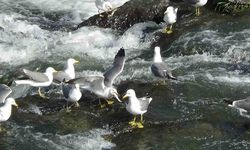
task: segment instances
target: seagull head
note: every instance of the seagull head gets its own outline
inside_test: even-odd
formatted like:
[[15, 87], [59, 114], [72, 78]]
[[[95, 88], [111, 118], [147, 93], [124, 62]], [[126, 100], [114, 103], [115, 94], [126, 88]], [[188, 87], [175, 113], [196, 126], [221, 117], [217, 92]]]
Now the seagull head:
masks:
[[128, 89], [125, 95], [124, 95], [122, 99], [124, 99], [128, 97], [136, 97], [136, 94], [134, 90], [133, 89], [129, 89], [129, 91]]
[[119, 99], [119, 95], [116, 89], [114, 88], [110, 88], [110, 94], [116, 98], [119, 102], [123, 102]]
[[72, 58], [69, 58], [67, 61], [68, 64], [74, 64], [79, 63], [81, 62]]
[[54, 74], [52, 73], [57, 72], [54, 68], [50, 67], [49, 66], [46, 70], [46, 74]]
[[12, 105], [17, 107], [18, 109], [18, 106], [14, 99], [13, 98], [9, 98], [5, 100], [7, 101], [6, 102]]

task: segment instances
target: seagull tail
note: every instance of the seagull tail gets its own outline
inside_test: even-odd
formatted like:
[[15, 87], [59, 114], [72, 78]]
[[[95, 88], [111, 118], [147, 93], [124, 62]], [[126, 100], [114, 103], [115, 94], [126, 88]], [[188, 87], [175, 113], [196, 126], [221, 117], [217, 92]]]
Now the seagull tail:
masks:
[[177, 78], [172, 75], [168, 75], [168, 79], [177, 80]]

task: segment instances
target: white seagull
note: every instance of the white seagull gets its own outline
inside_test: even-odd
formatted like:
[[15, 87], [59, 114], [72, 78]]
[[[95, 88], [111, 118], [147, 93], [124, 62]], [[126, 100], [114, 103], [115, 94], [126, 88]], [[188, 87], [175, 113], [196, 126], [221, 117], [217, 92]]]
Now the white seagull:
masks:
[[69, 107], [68, 106], [68, 102], [70, 102], [74, 103], [76, 107], [79, 107], [80, 106], [78, 102], [82, 96], [82, 93], [81, 93], [79, 84], [74, 84], [62, 83], [62, 91], [66, 101], [67, 101], [67, 111], [71, 108]]
[[207, 0], [184, 0], [185, 2], [195, 7], [196, 9], [196, 14], [198, 17], [201, 13], [200, 12], [199, 6], [200, 7], [204, 6], [207, 2]]
[[[143, 128], [143, 114], [146, 113], [149, 105], [152, 100], [152, 98], [150, 97], [145, 97], [137, 98], [136, 95], [135, 91], [133, 89], [129, 89], [123, 97], [124, 100], [127, 96], [129, 98], [128, 103], [126, 103], [126, 110], [133, 115], [134, 115], [134, 119], [130, 122], [128, 123], [133, 127], [137, 126], [139, 128]], [[140, 122], [136, 122], [136, 115], [141, 115], [141, 119]]]
[[151, 65], [151, 70], [154, 75], [154, 76], [165, 79], [167, 78], [169, 79], [176, 80], [176, 77], [173, 76], [169, 68], [166, 63], [163, 62], [162, 59], [160, 51], [160, 46], [159, 48], [158, 46], [154, 48], [154, 52], [153, 63]]
[[102, 17], [101, 12], [102, 11], [106, 12], [109, 16], [113, 16], [113, 15], [116, 10], [117, 9], [113, 9], [113, 7], [109, 0], [95, 0], [95, 4], [98, 10], [99, 15]]
[[25, 80], [15, 80], [15, 82], [17, 85], [24, 84], [29, 85], [35, 87], [39, 87], [38, 91], [39, 95], [40, 96], [44, 98], [46, 98], [44, 94], [41, 93], [40, 87], [45, 87], [50, 86], [53, 80], [53, 73], [57, 71], [54, 68], [50, 67], [48, 67], [45, 72], [46, 73], [42, 73], [28, 70], [29, 69], [23, 69], [23, 72], [31, 79]]
[[63, 80], [67, 81], [75, 78], [75, 71], [74, 64], [79, 63], [80, 63], [80, 62], [72, 58], [69, 58], [66, 63], [64, 67], [64, 70], [53, 73], [53, 81], [55, 82], [59, 82], [59, 83], [63, 82]]
[[[166, 22], [167, 26], [167, 27], [166, 27], [164, 32], [168, 33], [166, 34], [171, 34], [173, 32], [172, 28], [174, 23], [176, 22], [177, 18], [177, 14], [178, 8], [175, 8], [171, 6], [169, 6], [164, 13], [164, 18], [162, 19]], [[168, 25], [169, 25], [171, 26], [168, 27]]]
[[9, 97], [10, 98], [7, 98], [12, 91], [7, 85], [1, 84], [0, 85], [0, 101], [2, 104], [0, 107], [0, 122], [7, 121], [11, 115], [12, 107], [12, 105], [16, 106], [17, 108], [18, 106], [13, 98]]

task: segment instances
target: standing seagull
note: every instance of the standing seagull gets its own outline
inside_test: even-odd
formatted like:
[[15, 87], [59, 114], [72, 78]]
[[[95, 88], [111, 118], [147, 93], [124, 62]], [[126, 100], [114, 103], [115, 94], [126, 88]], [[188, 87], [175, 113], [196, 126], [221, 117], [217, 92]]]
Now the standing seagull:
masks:
[[[133, 127], [137, 126], [139, 128], [143, 128], [143, 114], [146, 113], [149, 105], [152, 100], [152, 98], [151, 97], [147, 97], [137, 98], [136, 95], [135, 91], [133, 89], [129, 89], [123, 97], [122, 99], [125, 99], [127, 96], [129, 100], [127, 104], [126, 102], [126, 110], [133, 115], [134, 115], [134, 120], [128, 123]], [[140, 122], [136, 122], [136, 115], [141, 115], [141, 119]]]
[[158, 47], [155, 47], [154, 51], [154, 55], [153, 62], [151, 65], [151, 69], [152, 73], [157, 77], [166, 79], [165, 78], [176, 80], [176, 77], [173, 76], [166, 63], [163, 62], [161, 56], [160, 51], [160, 47], [156, 46]]
[[[165, 31], [167, 34], [171, 34], [173, 32], [172, 27], [175, 22], [176, 22], [177, 18], [177, 14], [178, 8], [175, 8], [171, 6], [170, 5], [164, 13], [164, 18], [162, 19], [166, 22], [167, 26], [165, 29]], [[170, 25], [168, 28], [169, 23]]]
[[15, 82], [17, 85], [21, 84], [25, 84], [35, 87], [39, 87], [38, 90], [39, 96], [44, 97], [42, 98], [46, 98], [44, 94], [41, 93], [40, 87], [45, 87], [50, 86], [51, 82], [52, 84], [53, 78], [53, 73], [57, 71], [54, 68], [50, 67], [48, 67], [45, 72], [45, 73], [36, 72], [25, 69], [23, 69], [23, 72], [31, 79], [27, 80], [15, 80]]
[[117, 9], [113, 9], [113, 7], [111, 3], [107, 0], [95, 0], [95, 4], [98, 10], [98, 12], [100, 16], [101, 17], [102, 17], [101, 12], [102, 11], [106, 12], [109, 16], [113, 16], [113, 15], [116, 10]]
[[207, 2], [207, 0], [183, 0], [187, 3], [190, 4], [196, 8], [196, 15], [199, 16], [201, 14], [200, 11], [199, 7], [204, 6]]
[[240, 113], [240, 115], [245, 117], [250, 118], [250, 115], [246, 113], [250, 112], [250, 97], [248, 97], [248, 98], [240, 100], [233, 101], [232, 104], [227, 105], [230, 106], [230, 107], [238, 109]]
[[0, 84], [0, 102], [4, 104], [1, 106], [0, 107], [0, 122], [2, 122], [8, 120], [11, 115], [12, 105], [13, 105], [17, 107], [18, 107], [18, 106], [13, 98], [7, 98], [12, 91], [9, 87], [3, 84]]
[[103, 74], [105, 75], [90, 75], [74, 79], [73, 79], [67, 82], [73, 84], [79, 84], [81, 89], [82, 88], [85, 89], [94, 93], [98, 96], [102, 98], [106, 99], [106, 100], [108, 104], [111, 104], [111, 102], [107, 100], [108, 99], [114, 96], [119, 102], [121, 102], [118, 95], [119, 95], [117, 91], [113, 86], [113, 82], [117, 76], [121, 73], [124, 67], [125, 59], [125, 50], [122, 48], [121, 48], [116, 55], [114, 59], [113, 65], [108, 71]]
[[64, 67], [64, 70], [62, 71], [60, 71], [53, 73], [53, 80], [54, 82], [58, 82], [61, 83], [65, 78], [65, 81], [67, 81], [75, 78], [75, 71], [74, 64], [79, 63], [80, 63], [80, 62], [72, 58], [69, 58], [66, 63]]
[[73, 102], [77, 108], [78, 107], [80, 106], [78, 102], [80, 99], [82, 95], [82, 93], [81, 93], [79, 84], [72, 84], [62, 83], [62, 91], [66, 101], [67, 101], [67, 111], [69, 111], [70, 107], [68, 107], [68, 102]]

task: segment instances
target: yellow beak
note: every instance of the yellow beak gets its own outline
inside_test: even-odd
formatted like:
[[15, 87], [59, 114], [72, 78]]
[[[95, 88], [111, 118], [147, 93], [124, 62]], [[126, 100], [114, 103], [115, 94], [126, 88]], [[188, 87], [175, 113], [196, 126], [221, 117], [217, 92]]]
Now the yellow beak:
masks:
[[125, 95], [121, 98], [124, 99], [128, 97], [129, 96]]
[[80, 61], [76, 60], [75, 63], [76, 64], [80, 63]]
[[15, 102], [14, 107], [15, 105], [18, 109], [18, 106]]

